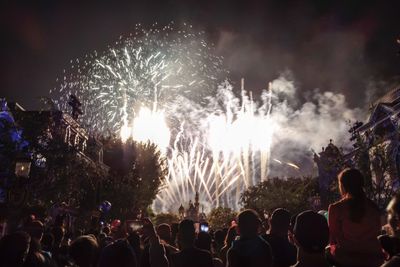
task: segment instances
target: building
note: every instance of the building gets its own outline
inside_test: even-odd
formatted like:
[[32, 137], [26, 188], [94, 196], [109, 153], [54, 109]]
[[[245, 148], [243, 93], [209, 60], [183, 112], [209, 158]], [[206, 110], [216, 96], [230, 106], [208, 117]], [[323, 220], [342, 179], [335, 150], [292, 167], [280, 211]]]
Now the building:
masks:
[[339, 172], [345, 167], [356, 167], [373, 179], [367, 182], [374, 182], [379, 185], [388, 185], [395, 189], [399, 187], [400, 183], [399, 177], [400, 169], [399, 133], [400, 103], [400, 86], [397, 86], [375, 102], [371, 103], [369, 119], [364, 123], [356, 122], [353, 127], [348, 131], [352, 133], [352, 141], [354, 141], [354, 149], [350, 152], [345, 154], [331, 143], [319, 153], [314, 153], [314, 160], [318, 167], [319, 182], [321, 198], [322, 202], [326, 204], [324, 197], [335, 180]]
[[[12, 207], [18, 207], [24, 204], [28, 196], [32, 190], [27, 189], [29, 183], [29, 188], [35, 188], [36, 192], [42, 192], [47, 190], [48, 186], [41, 177], [45, 175], [47, 158], [40, 151], [47, 151], [48, 143], [53, 143], [51, 151], [57, 153], [57, 148], [62, 154], [66, 151], [74, 152], [77, 158], [94, 166], [101, 173], [106, 174], [110, 168], [103, 163], [103, 144], [94, 138], [90, 136], [86, 130], [70, 115], [59, 110], [52, 109], [48, 110], [33, 111], [25, 110], [22, 106], [17, 103], [12, 103], [1, 100], [0, 132], [1, 136], [1, 142], [7, 144], [8, 148], [6, 149], [0, 145], [0, 159], [3, 163], [0, 169], [0, 203]], [[20, 175], [17, 168], [21, 160], [16, 157], [24, 156], [24, 160], [29, 162], [29, 167], [28, 174]], [[22, 164], [22, 168], [26, 168]]]
[[199, 194], [200, 193], [196, 192], [194, 201], [193, 203], [191, 199], [188, 204], [188, 208], [186, 210], [182, 204], [181, 205], [178, 210], [178, 215], [179, 213], [180, 220], [185, 219], [189, 219], [195, 222], [202, 222], [206, 220], [206, 216], [203, 210], [200, 212]]
[[387, 93], [371, 105], [371, 112], [368, 121], [357, 129], [356, 130], [363, 138], [368, 145], [369, 151], [369, 156], [371, 172], [373, 180], [379, 183], [384, 180], [387, 180], [394, 184], [398, 185], [399, 181], [400, 165], [399, 140], [400, 97], [400, 87], [396, 87]]
[[8, 108], [14, 119], [16, 124], [25, 131], [27, 135], [31, 137], [30, 142], [45, 132], [45, 138], [37, 141], [40, 146], [40, 142], [47, 142], [43, 139], [56, 139], [61, 140], [76, 152], [77, 156], [97, 166], [106, 172], [108, 171], [108, 166], [103, 163], [103, 144], [94, 137], [89, 135], [87, 131], [77, 122], [77, 116], [75, 120], [71, 115], [58, 110], [28, 111], [17, 103], [8, 103]]

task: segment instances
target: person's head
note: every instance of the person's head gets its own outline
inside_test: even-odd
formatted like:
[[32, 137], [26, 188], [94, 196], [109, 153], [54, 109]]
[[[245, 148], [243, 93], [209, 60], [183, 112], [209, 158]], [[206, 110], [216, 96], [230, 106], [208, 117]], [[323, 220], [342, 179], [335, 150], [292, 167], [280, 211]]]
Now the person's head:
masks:
[[211, 247], [212, 239], [209, 233], [205, 232], [199, 232], [195, 241], [195, 245], [197, 248], [209, 251], [211, 251]]
[[363, 191], [364, 183], [364, 177], [362, 173], [359, 171], [360, 170], [347, 168], [340, 172], [338, 176], [339, 188], [342, 197], [344, 197], [348, 196], [357, 198], [358, 197], [363, 197], [364, 195], [364, 189]]
[[120, 239], [110, 244], [104, 248], [100, 256], [99, 263], [98, 267], [111, 267], [115, 266], [124, 267], [137, 267], [137, 262], [134, 250], [132, 248], [129, 243], [126, 239]]
[[217, 230], [214, 234], [214, 238], [215, 242], [218, 246], [222, 246], [224, 242], [225, 236], [224, 231], [222, 230]]
[[226, 244], [224, 245], [230, 247], [235, 239], [237, 235], [237, 227], [238, 226], [234, 225], [230, 227], [226, 235], [224, 243]]
[[327, 221], [325, 217], [315, 212], [310, 210], [311, 211], [305, 211], [299, 214], [296, 218], [296, 222], [294, 228], [294, 236], [295, 242], [297, 247], [307, 253], [312, 254], [323, 254], [326, 247], [329, 241], [329, 230]]
[[0, 239], [0, 258], [2, 263], [6, 266], [22, 266], [27, 256], [29, 251], [31, 238], [27, 233], [23, 232], [14, 232], [16, 233], [9, 234]]
[[347, 198], [348, 200], [350, 211], [349, 215], [351, 221], [355, 222], [359, 222], [363, 217], [365, 213], [365, 195], [363, 187], [364, 185], [364, 177], [360, 171], [356, 169], [348, 169], [343, 170], [338, 176], [339, 187], [342, 197]]
[[185, 219], [180, 222], [178, 230], [178, 241], [180, 246], [184, 247], [188, 247], [193, 246], [195, 238], [195, 228], [193, 220]]
[[386, 256], [386, 259], [390, 259], [391, 258], [398, 253], [398, 251], [400, 247], [400, 239], [396, 237], [391, 236], [384, 234], [386, 235], [382, 235], [378, 236], [378, 239], [382, 249], [384, 252]]
[[156, 230], [158, 235], [160, 238], [161, 239], [169, 243], [171, 240], [171, 227], [167, 224], [162, 224], [158, 225]]
[[291, 214], [288, 210], [281, 208], [277, 208], [279, 209], [274, 210], [269, 221], [270, 227], [270, 232], [274, 234], [283, 235], [287, 238], [288, 231], [290, 227]]
[[97, 260], [99, 247], [97, 241], [93, 236], [89, 235], [85, 235], [77, 238], [71, 243], [69, 251], [71, 257], [74, 261], [79, 267], [86, 267], [95, 266]]
[[255, 210], [248, 209], [239, 213], [237, 221], [238, 221], [238, 225], [239, 235], [242, 237], [253, 237], [258, 235], [259, 229], [261, 222], [258, 215]]
[[390, 202], [387, 207], [388, 218], [388, 222], [392, 230], [393, 234], [399, 235], [398, 234], [400, 230], [400, 193], [398, 193], [398, 194], [394, 196]]
[[44, 227], [43, 223], [38, 220], [35, 220], [31, 222], [26, 224], [25, 226], [25, 230], [31, 237], [31, 238], [35, 239], [40, 242], [43, 236], [44, 231]]

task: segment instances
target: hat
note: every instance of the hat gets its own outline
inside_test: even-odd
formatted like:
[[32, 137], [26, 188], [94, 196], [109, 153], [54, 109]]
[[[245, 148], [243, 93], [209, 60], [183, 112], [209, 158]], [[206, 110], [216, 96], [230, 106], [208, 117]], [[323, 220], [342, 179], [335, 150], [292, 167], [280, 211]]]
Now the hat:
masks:
[[296, 221], [294, 228], [294, 235], [300, 247], [301, 247], [306, 251], [310, 253], [318, 253], [323, 252], [329, 241], [329, 230], [328, 226], [327, 221], [324, 216], [310, 210], [301, 213], [297, 216]]

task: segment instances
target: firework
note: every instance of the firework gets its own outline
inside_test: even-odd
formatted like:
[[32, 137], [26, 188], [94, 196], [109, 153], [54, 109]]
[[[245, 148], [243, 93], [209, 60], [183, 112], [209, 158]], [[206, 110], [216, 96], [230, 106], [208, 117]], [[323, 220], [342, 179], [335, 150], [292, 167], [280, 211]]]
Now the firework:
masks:
[[[302, 114], [310, 115], [310, 107], [314, 107], [312, 103], [307, 103], [299, 110], [294, 110], [288, 103], [295, 93], [293, 83], [283, 78], [276, 80], [263, 91], [259, 102], [253, 100], [251, 92], [246, 91], [242, 80], [239, 98], [228, 81], [221, 82], [227, 73], [222, 67], [222, 59], [213, 55], [212, 49], [204, 40], [202, 33], [193, 33], [188, 25], [186, 30], [175, 30], [171, 25], [160, 29], [145, 30], [138, 25], [135, 33], [119, 41], [102, 53], [93, 52], [84, 59], [72, 62], [71, 68], [67, 71], [59, 89], [51, 92], [60, 97], [57, 103], [64, 111], [67, 107], [65, 103], [70, 94], [76, 94], [83, 104], [84, 114], [81, 120], [93, 131], [103, 134], [111, 133], [120, 135], [123, 142], [129, 138], [142, 142], [150, 141], [158, 145], [167, 161], [169, 171], [164, 184], [153, 205], [155, 211], [174, 211], [183, 203], [187, 203], [194, 198], [195, 191], [200, 193], [200, 201], [206, 210], [218, 206], [227, 206], [239, 210], [240, 193], [247, 188], [266, 180], [271, 172], [271, 162], [296, 174], [303, 170], [290, 158], [270, 160], [272, 149], [291, 141], [301, 142], [300, 137], [318, 130], [310, 131], [310, 127], [301, 127], [312, 122]], [[333, 114], [325, 104], [323, 114]], [[304, 128], [304, 133], [293, 134]], [[341, 101], [335, 101], [326, 102], [335, 104]]]
[[214, 55], [205, 40], [202, 32], [195, 32], [191, 30], [191, 26], [183, 25], [181, 30], [174, 29], [174, 24], [161, 28], [155, 27], [147, 30], [140, 25], [136, 26], [134, 33], [127, 37], [121, 37], [119, 41], [102, 53], [96, 52], [86, 55], [84, 59], [72, 61], [70, 69], [66, 71], [60, 87], [50, 92], [58, 99], [57, 103], [62, 110], [68, 110], [66, 98], [71, 94], [75, 95], [83, 102], [84, 113], [81, 121], [93, 131], [102, 132], [110, 131], [114, 133], [131, 123], [141, 105], [152, 107], [153, 103], [167, 103], [177, 95], [202, 102], [205, 96], [212, 94], [215, 90], [219, 81], [218, 77], [225, 72], [221, 66], [222, 59]]

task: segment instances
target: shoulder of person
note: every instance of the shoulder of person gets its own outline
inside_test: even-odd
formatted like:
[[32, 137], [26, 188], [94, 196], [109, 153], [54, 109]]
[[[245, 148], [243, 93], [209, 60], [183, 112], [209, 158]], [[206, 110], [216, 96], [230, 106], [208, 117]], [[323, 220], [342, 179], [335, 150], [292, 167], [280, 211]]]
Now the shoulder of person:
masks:
[[380, 266], [383, 267], [396, 267], [400, 266], [400, 255], [396, 255], [393, 257], [387, 262]]
[[202, 249], [196, 248], [198, 250], [199, 254], [203, 254], [204, 256], [208, 256], [212, 257], [210, 252], [206, 250]]
[[334, 211], [341, 209], [347, 205], [347, 201], [346, 199], [342, 199], [340, 200], [335, 202], [329, 205], [328, 210], [328, 211], [332, 212], [332, 210], [336, 210]]

